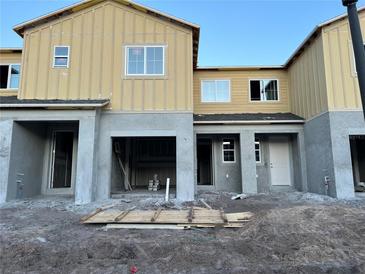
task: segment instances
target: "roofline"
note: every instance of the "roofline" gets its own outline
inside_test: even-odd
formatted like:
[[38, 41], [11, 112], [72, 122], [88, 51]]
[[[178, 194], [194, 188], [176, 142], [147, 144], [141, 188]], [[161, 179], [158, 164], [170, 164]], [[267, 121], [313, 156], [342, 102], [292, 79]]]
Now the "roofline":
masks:
[[22, 48], [17, 48], [19, 47], [10, 48], [12, 47], [7, 48], [3, 47], [5, 48], [0, 48], [0, 52], [22, 52]]
[[[27, 25], [33, 24], [44, 19], [57, 15], [57, 14], [65, 12], [88, 2], [89, 2], [93, 1], [102, 3], [101, 2], [100, 0], [84, 0], [57, 10], [40, 16], [30, 20], [26, 21], [14, 26], [13, 30], [21, 36], [22, 36], [24, 29]], [[200, 29], [200, 26], [198, 25], [184, 20], [168, 14], [152, 8], [136, 3], [129, 0], [112, 0], [110, 1], [120, 2], [124, 2], [124, 4], [137, 8], [148, 10], [156, 14], [173, 20], [189, 27], [195, 28], [196, 29]]]
[[42, 103], [36, 104], [38, 103], [33, 103], [25, 104], [27, 103], [17, 104], [10, 104], [12, 103], [2, 104], [0, 102], [0, 108], [37, 108], [41, 107], [64, 108], [68, 107], [73, 108], [77, 107], [78, 108], [82, 108], [82, 107], [86, 108], [95, 107], [102, 107], [110, 103], [107, 100], [106, 102], [100, 103], [85, 103], [87, 104], [73, 103], [69, 104], [65, 103]]
[[218, 121], [220, 120], [216, 121], [194, 121], [193, 123], [198, 125], [205, 124], [299, 124], [297, 123], [302, 124], [306, 122], [303, 120], [226, 120]]
[[[345, 13], [340, 15], [326, 21], [322, 23], [317, 25], [307, 36], [303, 41], [296, 49], [287, 60], [283, 66], [283, 67], [287, 68], [292, 62], [294, 58], [298, 55], [304, 46], [311, 41], [314, 37], [322, 28], [327, 26], [333, 23], [346, 18], [348, 17], [348, 13]], [[365, 6], [358, 8], [358, 13], [364, 11], [365, 11]]]
[[256, 69], [254, 70], [267, 69], [282, 69], [285, 67], [281, 65], [264, 65], [262, 66], [254, 65], [252, 66], [212, 66], [198, 67], [194, 70], [216, 70], [220, 71], [225, 70], [249, 70]]

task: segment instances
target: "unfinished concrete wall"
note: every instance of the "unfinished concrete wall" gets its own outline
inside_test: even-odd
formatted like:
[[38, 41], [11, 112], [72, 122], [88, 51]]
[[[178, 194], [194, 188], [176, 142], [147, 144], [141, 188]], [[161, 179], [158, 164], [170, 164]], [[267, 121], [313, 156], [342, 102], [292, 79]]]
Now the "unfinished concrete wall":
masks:
[[33, 123], [20, 123], [14, 122], [13, 126], [11, 150], [10, 163], [7, 193], [7, 200], [18, 198], [24, 198], [36, 196], [41, 194], [44, 154], [46, 142], [46, 128], [41, 125]]
[[12, 136], [13, 126], [13, 120], [0, 120], [0, 176], [0, 204], [6, 201], [7, 192], [8, 186], [8, 180], [10, 164], [10, 156]]
[[[227, 135], [218, 135], [212, 136], [212, 142], [213, 156], [212, 163], [214, 183], [213, 187], [215, 190], [222, 191], [242, 193], [241, 165], [240, 148], [239, 136], [226, 134]], [[235, 162], [223, 162], [223, 154], [222, 149], [223, 143], [223, 139], [227, 139], [225, 138], [234, 139], [235, 155]]]
[[336, 197], [341, 198], [350, 198], [354, 197], [354, 190], [350, 143], [350, 135], [365, 135], [365, 123], [362, 111], [337, 111], [335, 112], [330, 112], [329, 115], [331, 125], [330, 130], [331, 130], [332, 148], [333, 163], [334, 171], [333, 184], [336, 189]]
[[194, 200], [194, 163], [193, 140], [193, 115], [190, 113], [166, 113], [154, 114], [132, 113], [134, 114], [122, 113], [105, 112], [101, 114], [98, 151], [98, 176], [96, 194], [96, 199], [105, 199], [110, 196], [111, 188], [112, 149], [112, 137], [157, 137], [161, 136], [176, 137], [176, 195], [179, 200]]
[[260, 136], [255, 138], [259, 138], [260, 142], [261, 152], [261, 161], [260, 163], [256, 163], [257, 183], [258, 193], [266, 193], [270, 192], [270, 185], [271, 187], [270, 178], [270, 172], [269, 168], [270, 162], [268, 147], [268, 140], [267, 136], [261, 135]]

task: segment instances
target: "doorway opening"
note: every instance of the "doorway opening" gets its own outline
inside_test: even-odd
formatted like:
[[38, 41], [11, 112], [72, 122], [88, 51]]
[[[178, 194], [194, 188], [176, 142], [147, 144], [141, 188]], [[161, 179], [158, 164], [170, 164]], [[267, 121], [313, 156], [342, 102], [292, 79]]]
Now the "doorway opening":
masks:
[[207, 138], [198, 138], [197, 141], [197, 184], [200, 185], [213, 185], [212, 164], [212, 140]]
[[365, 192], [365, 135], [352, 135], [354, 136], [350, 136], [350, 141], [351, 155], [352, 163], [353, 179], [355, 192]]
[[176, 185], [176, 137], [116, 137], [112, 139], [112, 168], [111, 191], [112, 197], [117, 197], [118, 194], [137, 193], [142, 193], [151, 195], [156, 194], [165, 194], [167, 181], [169, 180], [169, 192], [174, 196]]

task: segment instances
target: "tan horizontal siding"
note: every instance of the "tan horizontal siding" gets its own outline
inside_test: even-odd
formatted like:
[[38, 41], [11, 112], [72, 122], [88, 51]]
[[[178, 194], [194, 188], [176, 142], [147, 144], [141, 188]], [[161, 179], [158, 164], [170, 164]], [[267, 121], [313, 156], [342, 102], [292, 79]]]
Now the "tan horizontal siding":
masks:
[[[26, 31], [24, 36], [25, 46], [24, 75], [20, 92], [21, 98], [53, 99], [87, 99], [110, 98], [111, 103], [107, 108], [117, 111], [192, 111], [192, 31], [156, 18], [123, 5], [107, 1], [100, 4]], [[125, 77], [125, 59], [124, 46], [129, 44], [154, 44], [165, 45], [165, 77]], [[52, 68], [53, 60], [53, 50], [55, 45], [70, 45], [70, 61], [68, 69], [58, 68]]]
[[[288, 78], [286, 70], [270, 70], [234, 71], [198, 71], [194, 71], [194, 84], [193, 88], [194, 92], [194, 113], [254, 113], [260, 112], [265, 113], [290, 112], [288, 84]], [[201, 103], [201, 81], [206, 79], [229, 79], [231, 84], [231, 102], [227, 103]], [[249, 79], [279, 79], [279, 94], [280, 100], [276, 102], [251, 102], [249, 95]]]

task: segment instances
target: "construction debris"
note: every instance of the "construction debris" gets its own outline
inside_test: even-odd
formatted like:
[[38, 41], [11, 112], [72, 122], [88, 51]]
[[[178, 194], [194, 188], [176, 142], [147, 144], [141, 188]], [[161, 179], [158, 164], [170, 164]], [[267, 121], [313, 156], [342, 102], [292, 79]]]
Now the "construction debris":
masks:
[[253, 214], [249, 212], [225, 213], [223, 209], [219, 210], [207, 209], [199, 207], [190, 207], [189, 209], [179, 210], [163, 210], [161, 207], [156, 210], [134, 210], [134, 207], [123, 211], [115, 210], [107, 210], [109, 211], [99, 210], [81, 219], [84, 224], [107, 224], [107, 229], [112, 228], [154, 229], [180, 229], [188, 229], [192, 227], [208, 227], [212, 228], [217, 227], [226, 227], [230, 228], [237, 227], [242, 227], [244, 222], [249, 221]]
[[248, 197], [246, 194], [237, 194], [239, 195], [232, 196], [231, 199], [233, 200], [244, 199]]
[[200, 199], [201, 203], [206, 207], [209, 209], [213, 209], [212, 208], [204, 199]]

